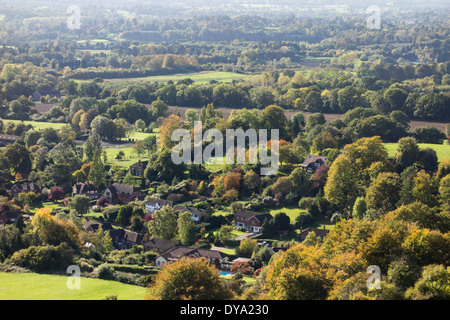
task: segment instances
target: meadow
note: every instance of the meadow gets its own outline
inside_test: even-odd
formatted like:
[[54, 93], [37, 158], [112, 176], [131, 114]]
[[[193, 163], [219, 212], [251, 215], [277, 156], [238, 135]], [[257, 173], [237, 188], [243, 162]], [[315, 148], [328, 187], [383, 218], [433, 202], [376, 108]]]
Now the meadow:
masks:
[[69, 289], [67, 286], [67, 281], [70, 277], [66, 276], [30, 273], [0, 273], [0, 300], [99, 300], [108, 295], [117, 295], [118, 300], [143, 300], [146, 288], [112, 281], [88, 278], [80, 278], [80, 289]]
[[[436, 144], [418, 143], [419, 148], [422, 149], [426, 148], [430, 148], [435, 150], [438, 158], [439, 163], [440, 162], [446, 159], [450, 159], [450, 145], [446, 145], [442, 144], [443, 145]], [[393, 157], [397, 154], [398, 143], [386, 143], [384, 144], [388, 152], [389, 156], [389, 157]]]

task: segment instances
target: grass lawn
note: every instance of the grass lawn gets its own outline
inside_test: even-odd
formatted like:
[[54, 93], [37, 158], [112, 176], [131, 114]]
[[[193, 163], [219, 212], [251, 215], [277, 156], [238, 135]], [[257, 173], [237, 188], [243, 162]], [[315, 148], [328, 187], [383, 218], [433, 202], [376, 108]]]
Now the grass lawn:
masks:
[[64, 208], [68, 208], [64, 205], [63, 201], [57, 201], [56, 203], [52, 202], [47, 202], [39, 203], [30, 207], [30, 212], [34, 213], [38, 210], [42, 208], [47, 208], [51, 211], [60, 209]]
[[67, 280], [71, 278], [67, 276], [50, 275], [31, 273], [0, 273], [0, 300], [95, 300], [99, 300], [110, 294], [117, 295], [119, 300], [143, 300], [146, 288], [117, 282], [97, 279], [85, 278], [80, 279], [81, 289], [68, 289], [67, 284]]
[[[437, 152], [438, 161], [441, 161], [445, 159], [450, 159], [450, 146], [448, 145], [430, 144], [422, 143], [418, 143], [418, 145], [420, 149], [429, 148], [433, 149]], [[398, 143], [386, 143], [384, 144], [388, 152], [389, 156], [389, 157], [393, 157], [396, 155], [397, 151]]]
[[[105, 151], [106, 149], [107, 160], [106, 164], [114, 165], [115, 164], [119, 166], [127, 169], [133, 164], [139, 161], [140, 160], [145, 161], [143, 160], [147, 160], [150, 158], [146, 154], [139, 156], [134, 151], [132, 147], [126, 147], [124, 148], [104, 148]], [[116, 158], [117, 154], [121, 151], [125, 152], [125, 157], [121, 160], [117, 160]]]
[[277, 206], [274, 208], [266, 208], [261, 212], [264, 213], [269, 213], [273, 216], [274, 216], [278, 213], [283, 212], [290, 218], [291, 223], [293, 223], [298, 215], [303, 212], [306, 210], [304, 210], [299, 208], [298, 205], [294, 205], [292, 206], [279, 207]]

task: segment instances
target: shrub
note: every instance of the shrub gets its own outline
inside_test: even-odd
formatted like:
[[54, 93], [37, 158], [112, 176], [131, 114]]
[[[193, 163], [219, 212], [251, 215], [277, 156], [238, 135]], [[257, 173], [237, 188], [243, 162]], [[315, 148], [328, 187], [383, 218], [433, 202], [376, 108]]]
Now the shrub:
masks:
[[73, 263], [73, 251], [67, 243], [63, 243], [58, 246], [46, 245], [48, 246], [31, 246], [26, 249], [16, 251], [10, 259], [10, 262], [18, 266], [26, 268], [35, 271], [39, 271], [60, 269], [64, 269], [68, 266]]
[[114, 272], [112, 268], [107, 264], [101, 264], [94, 270], [94, 274], [96, 278], [107, 280], [113, 280], [114, 278]]

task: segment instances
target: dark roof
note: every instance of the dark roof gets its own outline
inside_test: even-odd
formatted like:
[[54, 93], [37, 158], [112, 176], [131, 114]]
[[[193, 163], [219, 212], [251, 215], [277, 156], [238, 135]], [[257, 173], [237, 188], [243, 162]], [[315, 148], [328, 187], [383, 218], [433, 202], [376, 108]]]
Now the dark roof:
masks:
[[144, 235], [140, 233], [134, 232], [129, 230], [125, 230], [124, 236], [124, 240], [126, 240], [134, 243], [138, 243], [138, 244], [142, 242], [143, 238]]
[[131, 185], [126, 184], [114, 183], [112, 185], [108, 187], [111, 192], [113, 193], [117, 193], [121, 194], [122, 193], [127, 194], [131, 194], [135, 192], [139, 191], [139, 189]]
[[196, 251], [197, 250], [192, 248], [181, 246], [180, 246], [172, 249], [161, 254], [162, 257], [167, 260], [174, 260], [181, 258], [181, 257], [192, 253]]
[[201, 257], [212, 258], [222, 259], [226, 257], [228, 257], [228, 255], [222, 252], [217, 250], [201, 249], [197, 249], [198, 252]]
[[[90, 227], [92, 228], [94, 232], [96, 232], [100, 226], [100, 223], [99, 223], [95, 221], [87, 221], [83, 223], [83, 227], [85, 230]], [[103, 231], [107, 231], [113, 229], [111, 223], [107, 222], [101, 224]]]
[[148, 164], [149, 161], [139, 161], [135, 163], [130, 166], [130, 168], [146, 168]]
[[315, 234], [321, 238], [325, 237], [329, 232], [328, 230], [324, 229], [310, 228], [306, 228], [308, 229], [300, 230], [300, 231], [298, 235], [299, 238], [303, 236], [307, 236], [310, 232], [314, 232]]
[[109, 229], [108, 232], [113, 241], [121, 241], [123, 238], [125, 234], [125, 230], [123, 229]]
[[98, 190], [93, 184], [89, 183], [77, 183], [74, 185], [75, 193], [79, 194], [81, 193], [85, 193], [89, 191], [96, 191]]
[[28, 182], [26, 183], [14, 184], [12, 188], [11, 189], [15, 186], [20, 190], [23, 192], [34, 192], [42, 189], [41, 188], [41, 187], [33, 182]]
[[184, 206], [178, 206], [174, 207], [175, 210], [180, 211], [180, 213], [188, 212], [189, 213], [192, 215], [200, 216], [198, 217], [204, 216], [204, 212], [201, 210], [197, 208]]
[[0, 217], [2, 217], [4, 219], [17, 219], [20, 214], [21, 213], [19, 213], [15, 211], [4, 211], [0, 213]]
[[59, 95], [62, 93], [58, 90], [38, 90], [33, 93], [33, 94], [37, 94], [36, 93], [42, 96], [51, 95]]
[[314, 163], [318, 160], [320, 160], [320, 162], [325, 163], [327, 159], [327, 157], [318, 155], [307, 155], [307, 156], [302, 165], [302, 167], [306, 167], [313, 163]]
[[272, 217], [273, 216], [267, 213], [259, 213], [251, 211], [244, 210], [240, 210], [235, 213], [236, 216], [241, 216], [246, 218], [247, 219], [254, 217], [259, 221], [261, 222], [265, 220], [266, 219], [271, 219]]
[[154, 238], [144, 243], [144, 247], [155, 249], [157, 249], [161, 251], [167, 251], [177, 246], [181, 246], [180, 245], [179, 243], [168, 240], [156, 238]]
[[146, 201], [146, 204], [158, 204], [162, 207], [163, 206], [169, 205], [167, 206], [173, 206], [173, 202], [168, 200], [158, 199], [150, 199]]

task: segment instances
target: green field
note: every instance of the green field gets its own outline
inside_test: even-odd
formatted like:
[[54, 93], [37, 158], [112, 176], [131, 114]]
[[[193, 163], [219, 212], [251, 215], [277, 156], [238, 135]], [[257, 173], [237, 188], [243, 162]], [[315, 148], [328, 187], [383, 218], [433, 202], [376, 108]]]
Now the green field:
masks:
[[43, 122], [33, 121], [29, 121], [13, 120], [5, 119], [1, 121], [3, 121], [5, 125], [10, 122], [13, 123], [17, 124], [18, 123], [24, 123], [22, 124], [27, 125], [31, 124], [34, 128], [34, 129], [38, 130], [50, 127], [55, 129], [59, 129], [64, 126], [68, 124], [66, 123], [59, 123]]
[[71, 278], [67, 276], [50, 275], [31, 273], [0, 273], [0, 300], [99, 300], [108, 295], [115, 294], [119, 300], [143, 300], [146, 288], [137, 286], [124, 284], [117, 282], [97, 279], [85, 278], [80, 278], [80, 289], [68, 289], [66, 280]]
[[[230, 82], [233, 80], [242, 80], [248, 77], [248, 75], [231, 72], [211, 71], [213, 72], [206, 71], [201, 72], [191, 73], [181, 73], [169, 75], [163, 75], [143, 77], [134, 78], [114, 79], [104, 79], [104, 82], [100, 84], [104, 87], [111, 89], [118, 89], [129, 85], [129, 82], [146, 82], [175, 81], [183, 80], [188, 78], [193, 80], [198, 84], [205, 84], [212, 80], [220, 82]], [[78, 82], [89, 81], [91, 80], [76, 80]]]
[[[418, 143], [418, 145], [420, 149], [429, 148], [433, 149], [437, 152], [438, 161], [441, 161], [445, 159], [450, 159], [450, 146], [448, 145], [430, 144], [422, 143]], [[389, 156], [389, 157], [393, 157], [396, 155], [397, 151], [398, 143], [386, 143], [384, 144], [388, 152]]]

